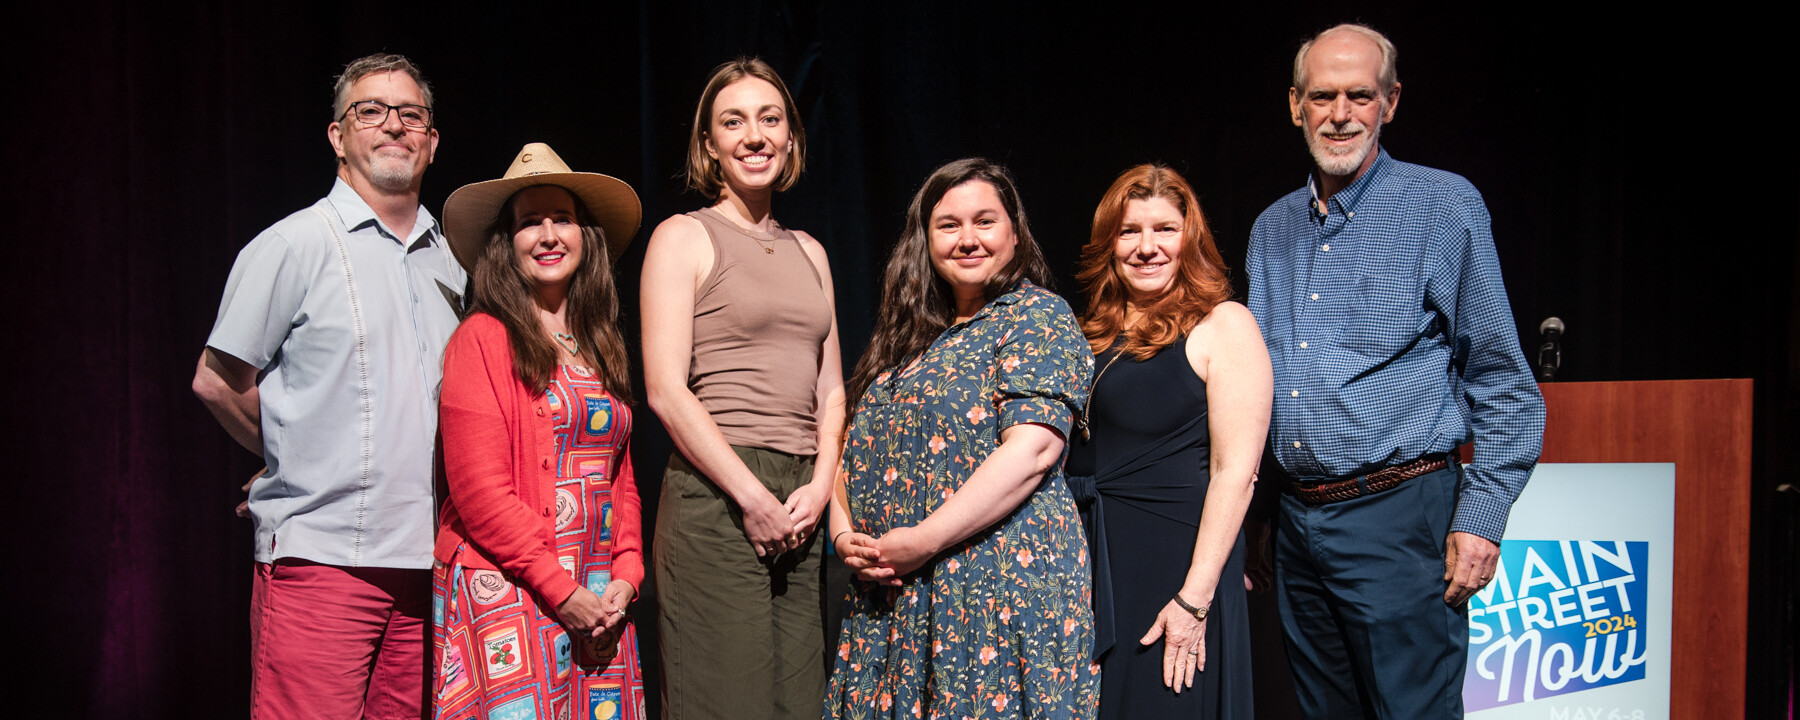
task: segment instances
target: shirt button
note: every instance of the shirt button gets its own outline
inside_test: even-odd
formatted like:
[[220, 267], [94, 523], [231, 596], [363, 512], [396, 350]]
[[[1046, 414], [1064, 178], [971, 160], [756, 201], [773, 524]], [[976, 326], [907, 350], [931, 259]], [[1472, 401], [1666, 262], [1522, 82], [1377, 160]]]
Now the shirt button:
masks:
[[1299, 392], [1297, 390], [1293, 390], [1290, 394], [1291, 397], [1296, 397], [1296, 399], [1299, 395]]
[[1300, 441], [1294, 441], [1293, 443], [1293, 447], [1297, 449], [1301, 447], [1301, 445], [1302, 445]]
[[1346, 213], [1347, 218], [1354, 218], [1355, 213], [1352, 211]]
[[1324, 244], [1322, 247], [1322, 251], [1329, 252], [1330, 248], [1332, 247], [1328, 244]]
[[540, 417], [544, 416], [544, 411], [541, 407], [536, 409], [536, 415]]
[[1306, 349], [1310, 346], [1307, 342], [1303, 341], [1298, 344], [1301, 349]]
[[546, 508], [541, 511], [544, 517], [549, 517], [551, 514], [551, 509]]
[[544, 469], [549, 469], [550, 465], [550, 461], [547, 457], [541, 460], [541, 467]]
[[1317, 293], [1313, 293], [1310, 295], [1310, 299], [1316, 301], [1319, 299], [1319, 295]]

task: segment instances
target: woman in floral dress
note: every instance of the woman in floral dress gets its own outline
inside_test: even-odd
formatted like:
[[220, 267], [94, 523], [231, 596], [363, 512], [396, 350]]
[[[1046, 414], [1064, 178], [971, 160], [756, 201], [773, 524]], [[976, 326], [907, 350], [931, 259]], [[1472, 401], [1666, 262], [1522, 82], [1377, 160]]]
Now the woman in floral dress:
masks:
[[979, 158], [942, 166], [912, 200], [906, 228], [887, 267], [881, 315], [869, 350], [858, 364], [848, 397], [857, 399], [830, 513], [834, 547], [861, 580], [852, 589], [824, 710], [825, 718], [1093, 718], [1099, 681], [1090, 660], [1093, 639], [1088, 557], [1076, 510], [1059, 471], [1068, 430], [1083, 406], [1092, 366], [1088, 345], [1063, 299], [1041, 287], [1048, 272], [1029, 231], [1016, 189], [1006, 169]]

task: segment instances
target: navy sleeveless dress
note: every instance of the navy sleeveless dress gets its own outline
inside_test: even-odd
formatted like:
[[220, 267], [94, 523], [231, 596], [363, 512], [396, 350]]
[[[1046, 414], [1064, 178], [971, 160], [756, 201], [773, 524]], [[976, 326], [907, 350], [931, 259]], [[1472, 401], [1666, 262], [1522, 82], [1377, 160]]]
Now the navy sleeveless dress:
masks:
[[1205, 384], [1194, 372], [1184, 353], [1185, 337], [1142, 363], [1110, 351], [1095, 359], [1099, 376], [1088, 405], [1090, 441], [1075, 433], [1067, 466], [1068, 481], [1078, 500], [1095, 562], [1096, 655], [1101, 667], [1100, 718], [1253, 718], [1254, 713], [1247, 603], [1242, 582], [1246, 543], [1240, 531], [1221, 575], [1206, 625], [1206, 669], [1196, 674], [1194, 687], [1177, 694], [1162, 684], [1162, 641], [1144, 647], [1138, 642], [1186, 579], [1209, 481], [1210, 444]]

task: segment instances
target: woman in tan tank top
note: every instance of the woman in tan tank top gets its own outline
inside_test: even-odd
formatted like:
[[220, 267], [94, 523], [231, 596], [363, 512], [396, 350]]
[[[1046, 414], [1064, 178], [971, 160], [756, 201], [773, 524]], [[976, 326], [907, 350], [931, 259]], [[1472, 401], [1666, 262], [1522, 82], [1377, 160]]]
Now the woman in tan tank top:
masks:
[[823, 247], [808, 234], [783, 228], [771, 215], [772, 195], [793, 185], [804, 166], [805, 138], [792, 98], [779, 76], [761, 59], [739, 59], [716, 68], [703, 91], [693, 124], [687, 173], [689, 186], [716, 200], [710, 208], [669, 218], [657, 227], [648, 244], [641, 285], [644, 366], [649, 402], [678, 446], [665, 474], [652, 552], [660, 611], [664, 718], [817, 718], [824, 685], [818, 530], [837, 465], [843, 420], [843, 385], [830, 272]]

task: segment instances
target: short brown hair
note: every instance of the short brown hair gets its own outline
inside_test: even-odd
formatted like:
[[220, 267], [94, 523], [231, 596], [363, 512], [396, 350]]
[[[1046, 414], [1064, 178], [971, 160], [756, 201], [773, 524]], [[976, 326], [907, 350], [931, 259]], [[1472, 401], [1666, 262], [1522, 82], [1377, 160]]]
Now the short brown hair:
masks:
[[431, 86], [417, 66], [405, 56], [389, 53], [379, 53], [357, 59], [349, 63], [337, 77], [334, 83], [332, 116], [334, 121], [347, 111], [349, 89], [357, 82], [367, 76], [384, 72], [406, 72], [419, 87], [424, 104], [435, 111], [434, 95]]
[[805, 132], [791, 94], [782, 79], [768, 63], [757, 57], [740, 57], [716, 67], [708, 79], [697, 107], [691, 132], [686, 177], [688, 186], [709, 198], [717, 198], [724, 185], [719, 163], [707, 152], [706, 143], [715, 99], [724, 88], [746, 77], [753, 77], [770, 83], [778, 92], [784, 102], [793, 148], [777, 180], [776, 189], [785, 192], [796, 183], [804, 167], [806, 151]]

